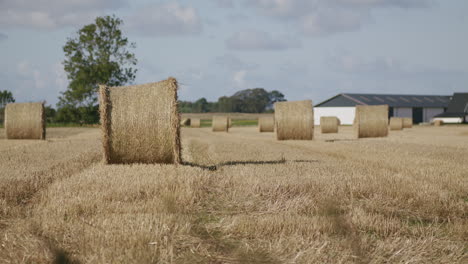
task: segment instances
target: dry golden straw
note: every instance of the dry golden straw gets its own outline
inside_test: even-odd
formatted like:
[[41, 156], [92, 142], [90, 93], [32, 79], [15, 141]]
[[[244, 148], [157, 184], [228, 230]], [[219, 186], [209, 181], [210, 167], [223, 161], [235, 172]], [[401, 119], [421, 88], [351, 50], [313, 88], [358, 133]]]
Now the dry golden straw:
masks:
[[354, 122], [354, 126], [355, 134], [357, 138], [380, 137], [386, 137], [388, 134], [388, 105], [378, 105], [374, 106], [362, 105], [356, 105], [356, 112]]
[[190, 126], [193, 128], [199, 128], [201, 127], [200, 120], [199, 118], [191, 118]]
[[278, 140], [312, 140], [314, 131], [314, 120], [312, 102], [311, 100], [305, 100], [303, 101], [280, 102], [275, 103], [275, 121], [277, 137]]
[[229, 118], [226, 116], [213, 116], [212, 123], [212, 131], [215, 132], [228, 132], [229, 127], [228, 122], [229, 124]]
[[393, 117], [391, 117], [389, 127], [390, 125], [390, 130], [403, 130], [403, 118]]
[[340, 122], [338, 118], [334, 116], [322, 116], [320, 119], [321, 134], [322, 133], [338, 133], [338, 129], [339, 123]]
[[258, 122], [258, 126], [259, 132], [274, 132], [274, 125], [275, 127], [274, 117], [272, 116], [267, 116], [263, 117], [259, 117]]
[[6, 139], [40, 139], [44, 140], [46, 136], [45, 119], [46, 119], [44, 107], [44, 103], [11, 103], [6, 105], [5, 110], [5, 118], [4, 122], [6, 134]]
[[403, 128], [412, 128], [413, 124], [413, 119], [411, 118], [403, 118]]
[[442, 126], [444, 124], [442, 120], [435, 120], [434, 122], [434, 126]]
[[122, 87], [114, 87], [100, 86], [100, 110], [103, 133], [104, 159], [107, 164], [120, 163], [181, 163], [180, 148], [180, 118], [177, 105], [177, 93], [178, 85], [176, 79], [170, 77], [167, 81]]
[[182, 126], [190, 126], [191, 122], [191, 119], [189, 118], [184, 118], [183, 120], [182, 118], [181, 125]]

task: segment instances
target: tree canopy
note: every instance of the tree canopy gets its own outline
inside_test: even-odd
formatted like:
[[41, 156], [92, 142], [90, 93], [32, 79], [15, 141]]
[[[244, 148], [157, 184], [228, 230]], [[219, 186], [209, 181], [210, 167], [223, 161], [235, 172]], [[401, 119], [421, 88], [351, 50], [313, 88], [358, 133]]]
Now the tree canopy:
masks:
[[12, 93], [10, 91], [6, 90], [2, 91], [0, 91], [0, 124], [3, 124], [4, 116], [4, 111], [6, 104], [15, 102], [15, 100]]

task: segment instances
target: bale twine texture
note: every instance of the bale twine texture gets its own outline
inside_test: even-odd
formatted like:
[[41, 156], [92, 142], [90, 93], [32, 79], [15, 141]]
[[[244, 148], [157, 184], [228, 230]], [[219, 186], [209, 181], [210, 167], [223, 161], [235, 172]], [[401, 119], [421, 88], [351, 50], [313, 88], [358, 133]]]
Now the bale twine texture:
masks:
[[103, 133], [104, 159], [105, 163], [112, 164], [145, 163], [149, 164], [158, 163], [177, 164], [181, 162], [180, 123], [177, 100], [178, 85], [176, 79], [171, 78], [160, 82], [120, 87], [114, 87], [100, 86], [100, 110]]
[[403, 118], [403, 128], [412, 128], [413, 124], [413, 119], [411, 118]]
[[201, 123], [199, 118], [192, 118], [190, 124], [191, 127], [194, 128], [199, 128], [201, 127]]
[[390, 125], [390, 130], [403, 130], [403, 119], [401, 118], [395, 117], [391, 117], [389, 127]]
[[378, 105], [374, 106], [362, 105], [357, 105], [356, 110], [354, 122], [354, 130], [357, 138], [382, 137], [386, 137], [388, 134], [388, 105]]
[[212, 123], [212, 131], [215, 132], [228, 132], [229, 128], [229, 118], [226, 116], [213, 116]]
[[314, 120], [312, 102], [311, 100], [306, 100], [302, 101], [278, 102], [274, 104], [275, 112], [275, 121], [277, 137], [278, 140], [312, 140], [314, 132]]
[[267, 116], [263, 117], [259, 117], [258, 122], [259, 133], [260, 132], [274, 132], [274, 125], [275, 127], [274, 117], [272, 116]]
[[40, 139], [44, 140], [46, 137], [46, 119], [44, 105], [43, 103], [11, 103], [6, 105], [5, 110], [5, 118], [4, 123], [7, 139]]
[[322, 133], [338, 133], [338, 129], [339, 123], [340, 122], [338, 118], [334, 116], [322, 116], [320, 119], [321, 134]]

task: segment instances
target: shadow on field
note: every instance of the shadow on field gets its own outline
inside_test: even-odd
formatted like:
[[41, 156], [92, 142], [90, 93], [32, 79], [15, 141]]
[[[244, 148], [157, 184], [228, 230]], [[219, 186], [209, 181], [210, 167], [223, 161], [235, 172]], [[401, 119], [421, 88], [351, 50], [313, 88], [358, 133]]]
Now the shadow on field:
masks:
[[187, 166], [200, 168], [205, 170], [214, 171], [224, 166], [250, 165], [272, 165], [276, 164], [295, 163], [311, 163], [320, 162], [317, 160], [291, 160], [287, 161], [286, 159], [279, 159], [281, 160], [259, 161], [229, 161], [221, 163], [214, 165], [203, 165], [190, 162], [182, 162], [182, 165]]

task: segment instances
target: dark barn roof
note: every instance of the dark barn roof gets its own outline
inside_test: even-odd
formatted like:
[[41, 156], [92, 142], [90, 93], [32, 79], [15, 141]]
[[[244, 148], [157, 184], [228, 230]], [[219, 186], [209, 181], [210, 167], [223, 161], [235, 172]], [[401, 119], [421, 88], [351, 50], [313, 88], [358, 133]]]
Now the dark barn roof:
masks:
[[409, 95], [387, 94], [361, 94], [343, 93], [335, 96], [315, 106], [318, 107], [347, 107], [359, 105], [388, 105], [391, 107], [411, 107], [434, 108], [447, 108], [450, 101], [450, 96], [422, 95]]
[[455, 93], [452, 98], [448, 106], [448, 108], [446, 112], [435, 116], [436, 117], [463, 117], [468, 114], [468, 93]]

